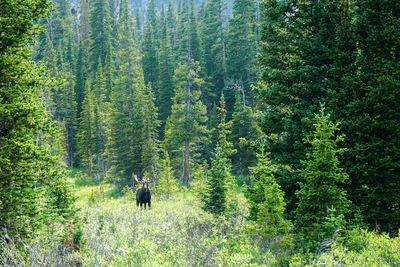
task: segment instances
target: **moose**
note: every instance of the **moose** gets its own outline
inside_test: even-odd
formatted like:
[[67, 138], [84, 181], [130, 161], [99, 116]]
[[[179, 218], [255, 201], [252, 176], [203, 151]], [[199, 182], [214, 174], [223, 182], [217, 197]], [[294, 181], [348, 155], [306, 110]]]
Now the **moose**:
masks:
[[135, 180], [136, 184], [142, 184], [142, 187], [137, 190], [136, 193], [136, 202], [137, 208], [140, 204], [141, 209], [144, 204], [144, 209], [146, 209], [146, 205], [148, 204], [149, 209], [151, 206], [151, 193], [149, 187], [149, 183], [148, 181], [143, 179], [140, 182], [135, 174], [133, 176]]

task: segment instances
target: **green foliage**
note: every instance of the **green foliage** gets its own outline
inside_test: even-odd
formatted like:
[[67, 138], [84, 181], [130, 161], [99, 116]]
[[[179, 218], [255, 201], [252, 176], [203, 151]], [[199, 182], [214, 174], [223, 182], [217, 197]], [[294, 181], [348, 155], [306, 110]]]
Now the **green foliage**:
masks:
[[222, 213], [232, 214], [235, 210], [237, 208], [236, 189], [235, 177], [230, 173], [232, 168], [230, 158], [237, 151], [233, 148], [233, 144], [227, 140], [227, 134], [229, 136], [231, 124], [226, 122], [226, 111], [224, 98], [222, 94], [220, 105], [220, 110], [221, 120], [219, 126], [219, 137], [214, 159], [211, 164], [211, 168], [208, 175], [206, 196], [204, 206], [205, 210], [215, 214], [224, 214]]
[[197, 18], [195, 13], [195, 9], [194, 0], [186, 0], [188, 1], [183, 1], [178, 18], [177, 32], [176, 36], [177, 56], [178, 62], [184, 63], [188, 63], [192, 60], [200, 62], [201, 58], [200, 36], [198, 30]]
[[203, 36], [204, 58], [205, 71], [211, 87], [206, 96], [208, 101], [207, 105], [217, 102], [222, 89], [225, 85], [226, 73], [225, 46], [224, 19], [223, 15], [225, 11], [225, 8], [222, 0], [212, 0], [207, 2], [205, 10], [205, 15], [203, 25], [202, 38]]
[[174, 74], [174, 70], [173, 53], [172, 53], [170, 37], [166, 21], [164, 24], [162, 31], [162, 38], [159, 53], [159, 89], [158, 94], [156, 98], [159, 108], [160, 117], [161, 125], [160, 130], [160, 134], [163, 138], [165, 131], [165, 124], [171, 112], [172, 100], [174, 93], [174, 82], [173, 78]]
[[149, 20], [146, 25], [146, 32], [144, 37], [143, 50], [143, 57], [142, 62], [145, 80], [146, 84], [150, 84], [154, 89], [158, 84], [158, 76], [159, 74], [158, 69], [158, 65], [157, 48], [155, 42], [154, 35], [153, 31], [155, 30]]
[[267, 154], [263, 150], [257, 157], [258, 161], [257, 165], [251, 169], [252, 175], [252, 185], [246, 191], [246, 196], [250, 203], [250, 213], [249, 218], [253, 221], [249, 226], [249, 235], [256, 240], [258, 245], [264, 250], [270, 250], [279, 255], [278, 259], [282, 264], [288, 257], [288, 255], [293, 247], [292, 223], [284, 218], [285, 205], [284, 194], [275, 179], [276, 168], [272, 164]]
[[36, 237], [40, 230], [47, 229], [51, 232], [56, 225], [60, 227], [59, 232], [55, 231], [51, 234], [58, 236], [61, 231], [63, 235], [67, 230], [64, 224], [72, 221], [73, 212], [73, 199], [70, 194], [60, 154], [62, 150], [59, 145], [62, 136], [46, 111], [46, 106], [43, 100], [43, 88], [56, 85], [45, 77], [44, 67], [31, 61], [33, 40], [39, 35], [42, 28], [33, 22], [41, 19], [49, 14], [51, 3], [47, 1], [28, 1], [23, 5], [13, 2], [1, 3], [0, 27], [2, 31], [0, 38], [0, 133], [0, 237], [6, 237], [10, 240], [15, 238], [21, 240]]
[[395, 55], [399, 53], [399, 30], [396, 26], [399, 22], [399, 18], [390, 14], [399, 10], [399, 5], [393, 2], [382, 5], [376, 0], [358, 2], [336, 0], [338, 1], [301, 2], [281, 1], [264, 1], [262, 7], [263, 41], [261, 62], [264, 68], [263, 77], [265, 84], [258, 89], [258, 109], [269, 112], [263, 112], [262, 127], [270, 140], [270, 150], [272, 159], [288, 167], [280, 173], [278, 178], [284, 189], [289, 200], [289, 211], [295, 208], [295, 192], [301, 179], [297, 170], [305, 156], [306, 148], [301, 141], [312, 128], [312, 114], [317, 111], [320, 102], [325, 102], [335, 120], [341, 121], [343, 132], [346, 136], [343, 146], [347, 148], [342, 161], [350, 181], [346, 187], [350, 198], [355, 205], [361, 208], [362, 214], [371, 228], [378, 228], [395, 235], [399, 226], [399, 213], [394, 211], [393, 206], [398, 206], [398, 171], [398, 157], [394, 156], [398, 150], [398, 105], [396, 104], [399, 85], [399, 62]]
[[179, 186], [176, 180], [173, 176], [173, 171], [171, 165], [169, 156], [168, 152], [164, 152], [163, 165], [163, 173], [161, 178], [158, 183], [157, 190], [157, 194], [164, 197], [168, 199], [170, 199], [175, 195], [179, 188]]
[[111, 21], [110, 6], [107, 0], [96, 0], [91, 3], [92, 10], [91, 8], [90, 13], [90, 23], [91, 57], [91, 69], [93, 74], [99, 67], [99, 65], [103, 66], [103, 67], [107, 65], [107, 62], [111, 57], [112, 46], [111, 48], [112, 40], [111, 42], [112, 34]]
[[[242, 87], [244, 93], [250, 102], [253, 97], [251, 92], [251, 88], [257, 81], [259, 73], [256, 56], [258, 51], [258, 46], [256, 36], [256, 1], [252, 0], [233, 0], [233, 16], [229, 21], [227, 32], [226, 53], [226, 63], [229, 82], [230, 86], [238, 86]], [[232, 104], [234, 103], [235, 91], [233, 90], [228, 90], [227, 98], [230, 104], [228, 108], [232, 108]]]
[[197, 62], [191, 61], [187, 64], [181, 65], [175, 72], [175, 83], [176, 85], [171, 114], [167, 122], [165, 137], [165, 146], [172, 159], [172, 166], [176, 173], [176, 177], [181, 177], [185, 183], [188, 183], [191, 175], [190, 170], [191, 161], [197, 157], [196, 152], [201, 153], [207, 142], [207, 135], [208, 133], [206, 125], [207, 119], [206, 112], [206, 108], [201, 101], [201, 88], [203, 81], [199, 76], [200, 67]]
[[316, 122], [314, 132], [304, 141], [311, 145], [310, 151], [306, 154], [306, 160], [302, 162], [303, 166], [301, 174], [305, 181], [301, 186], [297, 194], [299, 201], [298, 207], [296, 211], [297, 216], [295, 223], [301, 239], [305, 240], [310, 249], [315, 248], [317, 244], [330, 238], [344, 226], [342, 216], [347, 213], [351, 202], [346, 197], [346, 193], [343, 187], [343, 183], [348, 180], [348, 175], [344, 173], [343, 169], [339, 167], [339, 161], [338, 157], [344, 150], [337, 147], [339, 142], [343, 141], [343, 135], [337, 136], [335, 132], [339, 130], [338, 124], [333, 123], [330, 119], [330, 116], [325, 114], [324, 107], [322, 106], [319, 114], [315, 116]]
[[347, 234], [347, 241], [334, 243], [328, 253], [317, 255], [314, 259], [310, 260], [305, 259], [299, 255], [292, 259], [290, 266], [336, 266], [340, 265], [349, 266], [395, 266], [399, 264], [400, 260], [400, 238], [395, 238], [391, 239], [387, 234], [380, 235], [376, 233], [363, 230], [354, 230]]
[[237, 152], [232, 159], [235, 172], [243, 176], [249, 175], [249, 168], [254, 165], [256, 160], [256, 156], [253, 148], [249, 144], [261, 138], [262, 134], [261, 130], [256, 121], [256, 116], [251, 108], [245, 104], [244, 93], [242, 89], [237, 87], [236, 95], [236, 99], [233, 112], [232, 119], [232, 133], [230, 134], [230, 138], [233, 142], [235, 148]]

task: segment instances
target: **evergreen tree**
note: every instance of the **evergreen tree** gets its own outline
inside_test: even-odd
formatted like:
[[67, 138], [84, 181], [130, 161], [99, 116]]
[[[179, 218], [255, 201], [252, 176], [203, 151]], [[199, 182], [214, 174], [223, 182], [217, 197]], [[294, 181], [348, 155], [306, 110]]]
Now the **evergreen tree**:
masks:
[[88, 39], [89, 41], [90, 33], [90, 13], [89, 0], [80, 0], [80, 7], [79, 26], [79, 41], [85, 43]]
[[79, 46], [78, 54], [76, 62], [75, 73], [75, 92], [77, 107], [77, 117], [80, 117], [82, 109], [82, 105], [85, 93], [85, 88], [86, 78], [88, 74], [87, 71], [87, 63], [85, 59], [86, 57], [87, 59], [87, 50], [82, 42]]
[[[168, 151], [172, 158], [173, 168], [185, 184], [189, 183], [191, 174], [190, 169], [191, 161], [195, 155], [194, 151], [201, 152], [201, 150], [207, 142], [207, 129], [206, 125], [207, 119], [206, 112], [206, 108], [201, 101], [201, 93], [200, 88], [204, 81], [198, 75], [200, 68], [198, 63], [190, 60], [187, 64], [182, 64], [175, 72], [175, 97], [174, 95], [171, 114], [167, 121], [165, 137], [165, 144]], [[177, 170], [182, 170], [181, 172]]]
[[160, 35], [159, 33], [160, 27], [159, 29], [160, 24], [158, 20], [157, 14], [156, 11], [155, 0], [150, 0], [148, 5], [147, 14], [147, 24], [151, 24], [150, 25], [152, 29], [152, 39], [155, 40], [156, 46], [160, 45], [159, 44], [159, 40]]
[[166, 21], [167, 25], [169, 34], [171, 47], [172, 48], [174, 49], [176, 44], [176, 36], [177, 26], [176, 15], [175, 4], [174, 6], [172, 2], [170, 2], [169, 1]]
[[159, 107], [160, 119], [161, 123], [160, 132], [160, 136], [163, 137], [164, 133], [165, 125], [166, 121], [170, 114], [171, 110], [172, 103], [172, 99], [174, 94], [174, 83], [173, 79], [174, 71], [173, 56], [170, 43], [170, 38], [166, 24], [165, 23], [162, 32], [162, 37], [160, 50], [159, 55], [159, 94], [157, 98], [157, 102]]
[[235, 171], [242, 176], [245, 176], [249, 174], [249, 167], [254, 165], [256, 160], [256, 156], [253, 150], [248, 144], [259, 139], [262, 135], [261, 130], [256, 121], [255, 115], [250, 107], [245, 105], [244, 96], [240, 93], [243, 92], [240, 88], [236, 92], [236, 98], [234, 107], [234, 111], [232, 117], [232, 132], [230, 136], [231, 139], [235, 145], [234, 145], [237, 152], [232, 158], [234, 166]]
[[222, 94], [221, 100], [220, 111], [221, 120], [219, 126], [219, 135], [218, 144], [216, 148], [215, 157], [212, 162], [207, 182], [207, 191], [204, 206], [205, 210], [215, 214], [232, 213], [236, 207], [236, 190], [235, 177], [231, 174], [232, 165], [231, 167], [230, 157], [236, 153], [232, 143], [228, 141], [227, 136], [231, 133], [229, 129], [231, 125], [225, 121], [226, 115], [226, 111], [224, 98]]
[[206, 6], [202, 37], [203, 35], [204, 59], [205, 71], [210, 84], [211, 88], [207, 94], [206, 98], [209, 102], [209, 105], [218, 101], [218, 97], [221, 93], [225, 85], [226, 71], [225, 48], [224, 23], [224, 2], [221, 0], [210, 0]]
[[[378, 228], [396, 235], [398, 226], [398, 215], [391, 207], [398, 205], [397, 176], [395, 171], [398, 167], [396, 129], [398, 114], [395, 95], [398, 82], [398, 47], [398, 17], [390, 15], [400, 7], [395, 3], [379, 6], [377, 1], [359, 2], [339, 1], [299, 2], [296, 6], [288, 2], [272, 1], [263, 2], [262, 10], [263, 14], [262, 57], [264, 86], [260, 86], [257, 93], [259, 109], [268, 111], [263, 113], [262, 128], [270, 139], [270, 150], [272, 159], [287, 166], [278, 174], [278, 178], [289, 200], [288, 209], [293, 211], [295, 202], [294, 193], [301, 178], [298, 174], [300, 162], [305, 156], [305, 147], [301, 141], [312, 126], [312, 114], [318, 110], [319, 102], [326, 102], [335, 120], [341, 120], [343, 132], [347, 137], [343, 145], [347, 148], [343, 156], [343, 164], [350, 177], [348, 188], [350, 198], [361, 210], [371, 228]], [[383, 106], [392, 108], [378, 108]]]
[[108, 68], [107, 64], [111, 57], [112, 33], [112, 22], [110, 12], [110, 6], [108, 0], [94, 0], [92, 3], [92, 8], [90, 12], [90, 29], [91, 49], [90, 47], [91, 55], [91, 69], [93, 73], [99, 68], [99, 64], [104, 68]]
[[109, 173], [117, 183], [121, 185], [129, 183], [132, 172], [140, 175], [144, 173], [144, 168], [143, 161], [146, 161], [146, 167], [151, 168], [151, 162], [154, 162], [154, 150], [152, 144], [156, 142], [154, 139], [154, 132], [157, 127], [156, 112], [150, 90], [146, 91], [142, 69], [140, 63], [138, 48], [134, 42], [133, 33], [133, 20], [130, 14], [127, 1], [123, 0], [120, 5], [118, 31], [118, 46], [116, 50], [116, 60], [117, 70], [119, 74], [112, 92], [109, 106], [107, 114], [107, 146], [106, 153], [110, 167]]
[[176, 42], [177, 50], [177, 60], [181, 63], [191, 61], [189, 60], [200, 61], [201, 57], [200, 38], [198, 32], [198, 27], [195, 9], [194, 1], [185, 0], [182, 5], [181, 10], [178, 17], [179, 19], [177, 27], [177, 38]]
[[350, 178], [350, 182], [348, 186], [349, 197], [353, 203], [361, 208], [362, 214], [371, 229], [388, 232], [392, 235], [397, 235], [400, 227], [400, 214], [396, 208], [400, 206], [399, 192], [400, 184], [400, 138], [399, 134], [400, 126], [400, 108], [398, 104], [400, 89], [400, 30], [398, 26], [400, 22], [399, 12], [400, 6], [397, 1], [390, 1], [385, 3], [375, 0], [341, 3], [341, 25], [339, 29], [340, 37], [338, 51], [335, 57], [336, 65], [333, 72], [340, 81], [340, 87], [331, 92], [333, 115], [336, 120], [340, 120], [346, 138], [344, 145], [347, 149], [343, 156], [343, 165]]
[[274, 162], [283, 166], [277, 176], [278, 180], [285, 192], [288, 206], [288, 210], [291, 215], [296, 206], [296, 200], [295, 193], [302, 178], [298, 171], [301, 167], [300, 161], [305, 158], [305, 147], [302, 141], [306, 134], [311, 131], [313, 114], [318, 111], [320, 102], [325, 102], [328, 91], [335, 87], [335, 79], [329, 80], [324, 79], [332, 76], [328, 73], [333, 61], [329, 59], [335, 49], [330, 45], [335, 43], [336, 30], [339, 18], [337, 1], [323, 1], [313, 4], [313, 8], [310, 8], [311, 3], [302, 2], [295, 6], [288, 2], [268, 1], [262, 5], [263, 23], [262, 42], [266, 44], [262, 46], [263, 82], [257, 89], [258, 105], [258, 110], [269, 111], [262, 113], [261, 126], [270, 143], [269, 151]]
[[[153, 27], [149, 20], [147, 21], [146, 28], [145, 37], [143, 44], [143, 68], [144, 76], [146, 84], [150, 84], [155, 90], [158, 83], [158, 67], [157, 47], [156, 42], [154, 38]], [[158, 93], [157, 90], [154, 91]]]
[[163, 162], [163, 174], [158, 184], [157, 191], [157, 193], [169, 199], [178, 191], [179, 186], [177, 182], [173, 176], [173, 171], [171, 165], [169, 156], [168, 152], [165, 152]]
[[255, 222], [255, 228], [252, 233], [259, 241], [261, 245], [265, 248], [276, 250], [292, 246], [292, 237], [290, 233], [292, 227], [291, 223], [284, 218], [285, 207], [284, 194], [277, 182], [274, 175], [276, 170], [268, 156], [263, 150], [262, 152], [257, 155], [257, 165], [251, 169], [252, 175], [252, 185], [246, 190], [246, 196], [250, 203], [250, 219]]
[[[343, 136], [336, 136], [335, 132], [339, 130], [338, 125], [334, 123], [330, 120], [330, 116], [325, 114], [324, 108], [322, 106], [320, 113], [316, 115], [315, 131], [304, 141], [311, 145], [310, 151], [306, 154], [306, 160], [302, 162], [303, 166], [301, 174], [305, 181], [301, 186], [297, 194], [299, 201], [298, 207], [296, 210], [296, 226], [302, 238], [309, 243], [310, 248], [315, 248], [315, 245], [320, 242], [332, 237], [334, 233], [337, 229], [326, 229], [329, 219], [333, 217], [338, 218], [338, 224], [341, 217], [347, 213], [351, 202], [346, 197], [346, 191], [342, 188], [344, 182], [348, 179], [348, 175], [339, 166], [339, 161], [338, 157], [344, 150], [337, 147], [339, 142], [343, 141]], [[344, 227], [339, 224], [337, 228]]]
[[46, 112], [46, 107], [42, 98], [43, 92], [41, 88], [50, 83], [44, 81], [44, 73], [40, 71], [41, 67], [31, 61], [33, 42], [43, 29], [39, 25], [32, 23], [43, 18], [49, 14], [51, 3], [47, 1], [37, 0], [21, 4], [12, 2], [0, 4], [1, 13], [0, 26], [2, 32], [0, 39], [0, 118], [1, 126], [0, 133], [0, 236], [23, 238], [35, 237], [39, 229], [55, 225], [71, 218], [72, 199], [66, 187], [65, 173], [56, 151], [51, 152], [54, 147], [50, 136], [56, 135], [56, 127], [50, 120]]
[[[256, 9], [254, 0], [234, 0], [233, 5], [233, 17], [229, 20], [229, 24], [227, 34], [227, 69], [230, 86], [235, 85], [243, 88], [245, 96], [250, 104], [252, 99], [251, 86], [256, 83], [258, 74], [256, 57], [258, 49], [257, 45], [255, 22]], [[229, 90], [227, 93], [227, 98], [230, 103], [234, 103], [235, 90]]]
[[86, 166], [89, 176], [92, 176], [93, 172], [94, 164], [94, 152], [93, 145], [92, 141], [94, 133], [94, 96], [92, 92], [90, 83], [88, 82], [86, 85], [85, 93], [80, 121], [78, 139], [79, 144], [78, 149], [79, 147], [79, 153], [81, 157], [82, 163]]
[[142, 157], [142, 163], [144, 172], [151, 176], [152, 179], [156, 184], [160, 176], [159, 156], [158, 139], [158, 129], [160, 125], [158, 118], [158, 110], [155, 104], [155, 99], [151, 89], [148, 85], [145, 92], [144, 91], [143, 101], [138, 103], [141, 107], [141, 117], [143, 121], [143, 130]]

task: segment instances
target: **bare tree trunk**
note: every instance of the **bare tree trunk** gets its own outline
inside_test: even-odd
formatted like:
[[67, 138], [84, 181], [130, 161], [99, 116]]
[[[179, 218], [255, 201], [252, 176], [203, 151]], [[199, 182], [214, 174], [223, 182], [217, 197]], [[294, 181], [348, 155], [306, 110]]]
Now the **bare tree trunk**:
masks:
[[[183, 163], [183, 175], [182, 179], [185, 184], [189, 184], [190, 176], [190, 140], [187, 136], [185, 142], [184, 140]], [[186, 90], [187, 90], [186, 100], [185, 121], [189, 122], [191, 118], [190, 114], [191, 110], [191, 94], [192, 84], [193, 82], [189, 72], [189, 78]], [[192, 63], [189, 58], [189, 65], [191, 66]], [[190, 131], [193, 129], [186, 129], [186, 131]]]
[[188, 140], [187, 139], [184, 143], [184, 151], [183, 173], [183, 181], [185, 184], [189, 184], [190, 176], [190, 144]]

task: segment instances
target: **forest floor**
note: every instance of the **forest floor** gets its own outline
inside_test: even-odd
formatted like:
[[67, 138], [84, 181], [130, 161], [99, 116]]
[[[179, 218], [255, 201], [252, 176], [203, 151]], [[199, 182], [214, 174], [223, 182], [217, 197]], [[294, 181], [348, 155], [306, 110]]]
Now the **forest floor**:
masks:
[[127, 188], [122, 196], [115, 195], [113, 185], [105, 184], [99, 185], [78, 183], [75, 192], [82, 222], [84, 237], [84, 244], [78, 256], [86, 266], [267, 266], [276, 263], [271, 255], [258, 252], [246, 236], [246, 213], [245, 202], [242, 203], [243, 211], [238, 213], [235, 217], [229, 220], [223, 217], [217, 217], [203, 211], [198, 200], [193, 193], [183, 189], [171, 200], [162, 199], [153, 194], [151, 209], [144, 210], [136, 206], [133, 192]]

